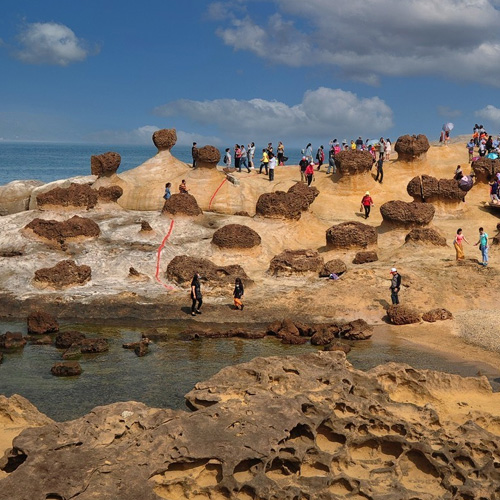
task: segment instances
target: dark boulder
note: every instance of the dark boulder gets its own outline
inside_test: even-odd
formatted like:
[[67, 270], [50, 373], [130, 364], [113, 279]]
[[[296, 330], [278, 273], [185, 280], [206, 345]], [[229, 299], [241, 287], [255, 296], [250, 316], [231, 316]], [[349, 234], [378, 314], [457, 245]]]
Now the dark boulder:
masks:
[[55, 363], [51, 369], [52, 375], [62, 377], [66, 377], [77, 376], [82, 373], [82, 369], [79, 363], [75, 361], [66, 361], [60, 362]]
[[446, 246], [446, 238], [441, 235], [438, 231], [432, 228], [414, 228], [406, 235], [405, 239], [405, 243], [427, 243], [438, 246]]
[[319, 194], [319, 190], [313, 186], [307, 186], [307, 184], [302, 182], [298, 182], [293, 185], [288, 189], [287, 193], [292, 194], [296, 196], [303, 197], [307, 200], [308, 206], [311, 205]]
[[247, 226], [238, 224], [229, 224], [220, 228], [213, 234], [212, 243], [221, 248], [252, 248], [261, 244], [261, 238], [257, 232]]
[[338, 173], [343, 176], [348, 176], [368, 173], [371, 169], [373, 165], [373, 156], [367, 151], [354, 151], [350, 150], [348, 151], [342, 151], [335, 155], [335, 162]]
[[323, 259], [317, 251], [306, 249], [301, 250], [285, 250], [281, 253], [273, 258], [270, 263], [269, 272], [274, 275], [289, 275], [298, 273], [313, 272], [318, 272], [323, 267], [324, 263]]
[[415, 323], [420, 323], [421, 316], [419, 312], [409, 306], [398, 304], [400, 305], [393, 305], [389, 306], [387, 310], [387, 314], [391, 322], [396, 325], [403, 325]]
[[78, 343], [86, 338], [85, 334], [77, 331], [64, 331], [66, 332], [61, 332], [56, 336], [55, 341], [55, 347], [62, 349], [67, 349], [74, 343]]
[[398, 200], [393, 201], [389, 201], [383, 204], [380, 209], [384, 221], [397, 225], [406, 227], [409, 226], [420, 226], [428, 224], [432, 221], [435, 213], [435, 208], [432, 204], [428, 203], [406, 202]]
[[311, 345], [319, 345], [323, 346], [332, 343], [336, 339], [340, 337], [340, 327], [334, 324], [328, 325], [317, 325], [317, 332], [312, 335], [311, 340]]
[[39, 208], [58, 207], [82, 207], [88, 209], [94, 208], [98, 201], [98, 193], [87, 184], [82, 184], [73, 183], [67, 188], [57, 187], [49, 191], [42, 193], [37, 196], [37, 204]]
[[197, 202], [195, 197], [188, 193], [175, 193], [167, 200], [166, 200], [162, 209], [162, 214], [164, 213], [174, 215], [199, 216], [203, 213]]
[[322, 269], [320, 270], [319, 275], [321, 277], [328, 277], [332, 274], [341, 275], [347, 271], [347, 266], [342, 260], [338, 259], [334, 259], [325, 263]]
[[373, 328], [365, 320], [361, 319], [357, 319], [345, 324], [340, 327], [340, 337], [350, 340], [366, 340], [372, 337], [373, 332]]
[[345, 248], [360, 247], [365, 248], [371, 245], [377, 245], [377, 232], [375, 228], [369, 225], [354, 221], [350, 221], [330, 227], [326, 232], [326, 243], [328, 248]]
[[110, 176], [115, 173], [119, 167], [121, 162], [121, 157], [119, 153], [113, 152], [108, 152], [103, 154], [91, 156], [91, 174], [99, 177]]
[[446, 309], [442, 308], [437, 308], [431, 310], [427, 312], [422, 315], [422, 319], [427, 322], [433, 322], [445, 320], [453, 319], [452, 313]]
[[153, 142], [158, 149], [158, 151], [163, 151], [167, 150], [168, 151], [176, 144], [177, 140], [176, 129], [162, 129], [154, 132], [152, 138]]
[[115, 185], [107, 187], [100, 187], [97, 192], [99, 201], [104, 203], [109, 202], [116, 202], [123, 194], [123, 190], [120, 186]]
[[0, 348], [8, 350], [15, 349], [21, 349], [26, 345], [27, 341], [25, 337], [23, 337], [22, 333], [18, 332], [9, 332], [9, 331], [3, 334], [0, 334]]
[[271, 193], [264, 193], [259, 196], [256, 206], [256, 214], [262, 216], [271, 218], [300, 219], [302, 212], [308, 208], [309, 204], [306, 197], [282, 191], [276, 191]]
[[430, 147], [429, 141], [425, 135], [420, 134], [418, 135], [405, 135], [398, 138], [394, 147], [394, 149], [398, 154], [398, 160], [409, 162], [425, 158], [425, 156]]
[[326, 351], [341, 351], [347, 354], [351, 351], [351, 347], [347, 344], [341, 342], [337, 340], [334, 341], [324, 346], [323, 350]]
[[73, 260], [63, 260], [51, 268], [44, 268], [40, 269], [35, 272], [34, 281], [40, 285], [60, 289], [76, 286], [81, 286], [88, 282], [91, 278], [91, 268], [86, 265], [78, 266]]
[[475, 176], [476, 182], [486, 183], [492, 180], [499, 171], [500, 173], [500, 159], [491, 159], [484, 157], [472, 162], [471, 166]]
[[78, 341], [78, 345], [83, 355], [84, 354], [90, 354], [106, 352], [109, 350], [109, 344], [107, 339], [101, 338], [85, 338]]
[[34, 311], [28, 315], [27, 320], [27, 329], [29, 334], [35, 334], [40, 335], [50, 333], [54, 333], [59, 331], [59, 325], [56, 319], [50, 314], [46, 312], [42, 311]]
[[205, 147], [195, 149], [196, 168], [216, 168], [217, 165], [221, 158], [220, 151], [216, 147], [209, 145], [203, 146]]
[[361, 252], [357, 252], [353, 261], [354, 264], [361, 264], [373, 262], [378, 261], [378, 256], [376, 251], [359, 251]]

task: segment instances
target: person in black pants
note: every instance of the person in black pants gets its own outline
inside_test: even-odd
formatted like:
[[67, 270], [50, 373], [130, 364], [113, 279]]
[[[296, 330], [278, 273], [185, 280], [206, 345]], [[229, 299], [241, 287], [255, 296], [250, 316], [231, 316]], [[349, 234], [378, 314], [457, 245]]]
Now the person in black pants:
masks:
[[[192, 316], [196, 316], [196, 314], [201, 314], [202, 298], [200, 278], [200, 274], [195, 272], [193, 279], [191, 283], [191, 300], [192, 298], [191, 312]], [[197, 302], [197, 308], [195, 306]]]
[[192, 167], [195, 168], [196, 168], [196, 160], [198, 152], [197, 143], [195, 142], [193, 142], [192, 151]]
[[[384, 159], [380, 158], [379, 159], [377, 162], [377, 172], [376, 176], [375, 181], [379, 181], [381, 184], [383, 180], [383, 160]], [[380, 176], [380, 180], [379, 178]]]

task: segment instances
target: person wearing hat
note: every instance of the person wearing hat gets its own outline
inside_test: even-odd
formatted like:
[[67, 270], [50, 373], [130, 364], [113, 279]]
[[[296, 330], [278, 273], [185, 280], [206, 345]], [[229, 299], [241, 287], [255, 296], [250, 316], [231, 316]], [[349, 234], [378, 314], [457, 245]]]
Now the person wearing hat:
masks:
[[371, 208], [374, 204], [369, 192], [368, 190], [363, 197], [361, 201], [360, 213], [361, 212], [362, 212], [364, 208], [365, 216], [366, 220], [369, 216]]
[[391, 275], [392, 275], [390, 288], [391, 292], [391, 296], [392, 304], [395, 305], [399, 304], [399, 299], [398, 294], [400, 290], [401, 282], [401, 277], [398, 272], [396, 268], [393, 267], [391, 270]]
[[307, 180], [307, 184], [309, 187], [312, 181], [313, 181], [314, 173], [314, 161], [311, 159], [305, 171], [305, 175]]

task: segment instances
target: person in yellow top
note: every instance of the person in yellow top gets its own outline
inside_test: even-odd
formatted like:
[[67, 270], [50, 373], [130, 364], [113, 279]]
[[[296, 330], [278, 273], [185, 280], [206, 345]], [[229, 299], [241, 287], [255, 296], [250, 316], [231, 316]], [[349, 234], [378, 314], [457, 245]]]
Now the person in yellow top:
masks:
[[261, 166], [260, 164], [259, 174], [263, 173], [262, 172], [263, 167], [265, 168], [265, 172], [267, 176], [268, 175], [268, 171], [269, 157], [268, 153], [266, 149], [263, 149], [262, 151]]
[[354, 141], [352, 140], [351, 139], [350, 149], [354, 151], [356, 150], [356, 145]]

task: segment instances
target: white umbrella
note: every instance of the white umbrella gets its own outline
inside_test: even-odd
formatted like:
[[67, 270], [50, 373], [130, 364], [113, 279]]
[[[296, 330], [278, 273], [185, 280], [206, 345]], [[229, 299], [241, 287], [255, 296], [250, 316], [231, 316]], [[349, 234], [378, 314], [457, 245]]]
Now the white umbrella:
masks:
[[450, 122], [448, 123], [443, 124], [442, 130], [446, 132], [447, 132], [451, 131], [454, 127], [454, 124]]

